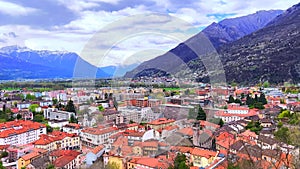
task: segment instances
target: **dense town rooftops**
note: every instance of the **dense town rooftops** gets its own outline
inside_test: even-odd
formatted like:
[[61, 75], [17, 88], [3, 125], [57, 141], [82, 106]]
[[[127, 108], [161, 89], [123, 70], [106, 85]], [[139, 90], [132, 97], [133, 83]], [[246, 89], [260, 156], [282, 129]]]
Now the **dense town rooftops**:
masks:
[[118, 129], [114, 127], [109, 127], [107, 128], [100, 129], [98, 128], [86, 128], [82, 130], [82, 133], [86, 133], [96, 135], [100, 135], [113, 132], [117, 131]]
[[172, 119], [162, 118], [158, 118], [160, 119], [157, 119], [148, 123], [148, 124], [153, 125], [160, 125], [170, 123], [172, 123], [176, 121]]
[[41, 128], [45, 128], [46, 126], [43, 124], [35, 122], [29, 121], [19, 120], [15, 120], [17, 121], [12, 121], [8, 122], [0, 123], [0, 138], [3, 138], [8, 137], [12, 135], [16, 135], [24, 133], [30, 131], [36, 130]]

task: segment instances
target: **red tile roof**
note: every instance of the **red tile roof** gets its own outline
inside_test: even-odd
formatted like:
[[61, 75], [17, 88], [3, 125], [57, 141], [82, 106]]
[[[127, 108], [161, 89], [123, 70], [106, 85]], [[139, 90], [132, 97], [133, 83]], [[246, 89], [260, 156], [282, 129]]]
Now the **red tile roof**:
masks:
[[80, 129], [81, 128], [80, 124], [72, 123], [68, 123], [70, 124], [67, 124], [63, 127], [67, 127], [76, 129]]
[[185, 135], [192, 136], [193, 136], [193, 129], [190, 127], [186, 127], [188, 128], [183, 128], [177, 131], [179, 133], [181, 133]]
[[91, 150], [91, 152], [94, 154], [98, 154], [102, 149], [103, 151], [104, 147], [103, 145], [100, 145], [98, 146]]
[[159, 125], [171, 123], [175, 121], [174, 119], [160, 118], [158, 119], [157, 119], [148, 123], [148, 124], [153, 125]]
[[95, 135], [102, 135], [107, 133], [111, 133], [117, 131], [118, 129], [114, 127], [110, 127], [106, 128], [86, 128], [81, 131], [83, 133], [87, 133]]
[[56, 151], [52, 151], [50, 154], [50, 156], [60, 157], [61, 156], [71, 156], [76, 157], [81, 154], [79, 153], [81, 152], [79, 152], [72, 150], [54, 150]]
[[228, 113], [224, 111], [219, 111], [215, 113], [216, 116], [223, 117], [228, 117], [232, 116], [243, 117], [253, 116], [258, 114], [258, 111], [254, 110], [250, 111], [248, 113], [244, 114], [232, 113]]
[[27, 132], [31, 130], [36, 130], [42, 128], [43, 128], [47, 127], [43, 124], [31, 121], [17, 120], [16, 121], [12, 121], [8, 122], [0, 123], [0, 130], [2, 130], [0, 133], [0, 138], [4, 138], [9, 136], [10, 135], [19, 134]]
[[60, 156], [62, 157], [58, 157], [53, 163], [54, 166], [58, 168], [62, 168], [64, 167], [75, 159], [76, 159], [77, 155], [76, 157], [74, 156]]
[[216, 152], [204, 149], [199, 148], [195, 147], [197, 148], [194, 148], [191, 154], [195, 156], [205, 157], [205, 158], [209, 159], [209, 158], [217, 156], [218, 152]]

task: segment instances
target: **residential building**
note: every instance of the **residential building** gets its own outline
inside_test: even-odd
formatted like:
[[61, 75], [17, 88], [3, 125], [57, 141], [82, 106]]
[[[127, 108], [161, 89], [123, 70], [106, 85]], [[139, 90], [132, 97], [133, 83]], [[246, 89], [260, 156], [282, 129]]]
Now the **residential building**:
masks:
[[60, 120], [58, 121], [67, 120], [67, 121], [71, 118], [72, 114], [75, 118], [76, 116], [74, 112], [71, 112], [63, 111], [56, 109], [58, 108], [49, 108], [44, 110], [44, 118], [50, 120]]
[[93, 147], [104, 144], [108, 142], [109, 138], [111, 135], [116, 133], [117, 132], [117, 128], [113, 127], [107, 127], [105, 128], [86, 128], [81, 131], [80, 135], [81, 141], [82, 139], [82, 144], [91, 147]]
[[217, 118], [220, 118], [225, 122], [237, 121], [245, 118], [248, 117], [254, 116], [258, 114], [258, 110], [254, 109], [250, 109], [246, 107], [239, 106], [235, 104], [230, 104], [229, 106], [228, 104], [228, 109], [224, 110], [219, 110], [221, 111], [216, 112], [214, 116]]
[[172, 119], [162, 118], [158, 118], [160, 119], [154, 120], [152, 121], [147, 124], [147, 127], [155, 130], [160, 130], [168, 126], [174, 125], [172, 124], [176, 121]]
[[82, 153], [72, 150], [58, 150], [51, 152], [49, 155], [50, 160], [53, 164], [56, 169], [66, 169], [64, 168], [71, 169], [75, 169], [79, 168], [81, 163], [80, 160], [80, 154]]
[[82, 130], [82, 126], [79, 124], [74, 123], [70, 123], [65, 125], [62, 127], [63, 132], [72, 133], [79, 135], [81, 130]]
[[213, 163], [216, 158], [217, 158], [218, 154], [218, 152], [208, 150], [199, 148], [195, 147], [191, 153], [191, 161], [193, 164], [193, 166], [206, 168], [208, 166]]
[[12, 121], [8, 122], [0, 123], [0, 145], [8, 145], [6, 144], [13, 145], [22, 145], [30, 143], [39, 139], [41, 134], [46, 134], [46, 126], [43, 124], [35, 122], [29, 121], [19, 120], [15, 120], [17, 121]]
[[47, 134], [49, 135], [41, 135], [40, 139], [32, 143], [36, 148], [39, 148], [44, 149], [50, 151], [61, 149], [63, 150], [67, 150], [80, 149], [81, 147], [80, 139], [79, 135], [75, 134], [72, 134], [64, 132], [56, 131], [52, 131], [54, 132]]
[[87, 167], [91, 166], [96, 160], [104, 154], [105, 148], [103, 145], [100, 145], [94, 148], [86, 154], [86, 161], [85, 159]]
[[27, 166], [31, 163], [36, 159], [42, 156], [46, 156], [47, 150], [35, 148], [33, 149], [22, 156], [18, 159], [17, 164], [17, 169], [22, 169], [22, 168]]

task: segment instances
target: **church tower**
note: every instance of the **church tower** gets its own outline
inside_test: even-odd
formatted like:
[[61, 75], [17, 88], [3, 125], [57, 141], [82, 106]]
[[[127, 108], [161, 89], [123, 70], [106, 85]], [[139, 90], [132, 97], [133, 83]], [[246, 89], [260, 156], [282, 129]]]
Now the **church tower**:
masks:
[[199, 138], [200, 140], [199, 136], [200, 124], [199, 120], [196, 120], [193, 125], [193, 145], [195, 146], [199, 146]]

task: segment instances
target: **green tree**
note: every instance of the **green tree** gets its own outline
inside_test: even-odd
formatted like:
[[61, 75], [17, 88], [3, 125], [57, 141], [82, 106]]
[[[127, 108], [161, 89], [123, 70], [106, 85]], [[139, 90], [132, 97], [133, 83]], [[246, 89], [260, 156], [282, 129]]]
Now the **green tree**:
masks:
[[281, 128], [283, 125], [282, 121], [279, 121], [277, 125], [278, 128]]
[[243, 93], [241, 93], [241, 99], [245, 98], [245, 94]]
[[32, 104], [29, 106], [29, 110], [32, 112], [36, 112], [36, 108], [40, 107], [39, 106], [38, 104]]
[[257, 102], [259, 101], [258, 95], [256, 94], [255, 93], [254, 101]]
[[221, 118], [218, 124], [221, 128], [224, 124], [224, 122]]
[[235, 101], [235, 100], [231, 94], [229, 97], [229, 99], [228, 103], [234, 103]]
[[263, 105], [267, 104], [267, 101], [264, 93], [262, 93], [259, 98], [259, 103], [260, 101]]
[[74, 112], [76, 115], [76, 111], [75, 106], [72, 100], [69, 100], [65, 108], [66, 111], [70, 112]]
[[291, 117], [291, 114], [289, 110], [282, 110], [280, 114], [278, 115], [278, 119], [288, 118]]
[[36, 96], [35, 95], [27, 94], [26, 96], [26, 100], [36, 100]]
[[242, 101], [241, 100], [237, 98], [237, 99], [234, 100], [234, 103], [241, 104], [242, 104]]
[[196, 119], [198, 120], [202, 120], [206, 121], [206, 114], [200, 105], [199, 105], [198, 109], [198, 113]]
[[48, 124], [46, 124], [46, 127], [47, 133], [50, 132], [54, 131], [53, 130], [53, 128]]
[[101, 112], [103, 112], [105, 109], [104, 108], [101, 104], [98, 106], [98, 110]]
[[17, 114], [17, 117], [16, 117], [18, 120], [22, 118], [22, 115], [21, 114]]
[[178, 153], [176, 157], [175, 156], [174, 165], [174, 169], [186, 169], [190, 168], [186, 165], [186, 160], [187, 160], [186, 156], [184, 154]]
[[105, 169], [119, 169], [119, 167], [117, 163], [115, 162], [108, 162], [108, 163], [105, 167]]
[[265, 88], [268, 88], [270, 85], [268, 81], [265, 81], [263, 84], [264, 89]]
[[33, 118], [33, 121], [37, 122], [41, 122], [40, 123], [45, 121], [44, 117], [42, 117], [44, 116], [40, 114], [36, 114]]
[[58, 99], [56, 98], [52, 98], [53, 105], [56, 105], [58, 103]]
[[248, 94], [246, 98], [246, 105], [250, 106], [249, 107], [253, 105], [254, 103], [254, 101], [252, 97]]
[[72, 114], [69, 120], [70, 123], [78, 123], [78, 121], [74, 115]]
[[254, 102], [254, 106], [253, 104], [254, 108], [256, 108], [261, 110], [265, 108], [261, 102], [256, 102], [255, 104]]
[[289, 143], [291, 143], [289, 137], [289, 129], [286, 127], [282, 127], [278, 129], [274, 134], [275, 138], [285, 143], [291, 144]]
[[46, 169], [55, 169], [55, 166], [52, 164], [48, 164]]
[[115, 97], [113, 99], [113, 104], [115, 109], [118, 110], [118, 103]]

